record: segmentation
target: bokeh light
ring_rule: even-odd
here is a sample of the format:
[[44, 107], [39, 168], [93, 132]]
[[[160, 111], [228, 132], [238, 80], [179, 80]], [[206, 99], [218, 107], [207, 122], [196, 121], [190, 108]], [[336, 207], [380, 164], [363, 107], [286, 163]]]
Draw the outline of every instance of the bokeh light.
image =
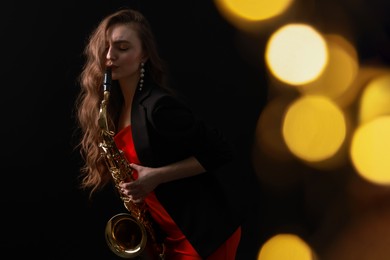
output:
[[328, 61], [328, 50], [326, 42], [321, 34], [311, 26], [306, 24], [289, 24], [280, 28], [272, 34], [267, 43], [265, 54], [266, 63], [272, 75], [283, 82], [293, 85], [300, 85], [308, 83], [318, 78], [323, 71]]
[[329, 97], [330, 99], [335, 100], [343, 96], [354, 81], [359, 69], [359, 64], [356, 51], [353, 45], [350, 43], [343, 37], [339, 35], [326, 35], [325, 38], [328, 47], [329, 57], [328, 62], [322, 74], [315, 80], [307, 84], [302, 85], [299, 89], [303, 94], [321, 95]]
[[335, 155], [342, 145], [345, 140], [346, 134], [346, 121], [343, 113], [330, 99], [320, 96], [304, 96], [295, 101], [288, 109], [285, 115], [283, 126], [283, 136], [286, 143], [291, 152], [299, 158], [309, 162], [315, 162], [325, 160]]
[[248, 29], [252, 23], [269, 19], [276, 17], [287, 11], [293, 2], [293, 0], [275, 0], [271, 1], [263, 0], [214, 0], [214, 2], [219, 11], [230, 23], [239, 28], [244, 29]]
[[279, 161], [291, 160], [292, 156], [285, 143], [282, 136], [282, 125], [284, 114], [288, 106], [292, 100], [282, 96], [280, 96], [268, 101], [267, 105], [263, 110], [261, 114], [257, 123], [256, 134], [256, 142], [259, 147], [267, 154]]
[[266, 241], [264, 245], [262, 246], [258, 255], [258, 260], [288, 260], [310, 260], [315, 259], [313, 252], [309, 245], [302, 239], [298, 236], [293, 234], [277, 234]]
[[352, 162], [360, 176], [366, 180], [373, 183], [383, 185], [390, 185], [390, 133], [390, 116], [382, 116], [377, 118], [359, 126], [356, 130], [353, 136], [350, 152]]
[[[339, 235], [327, 245], [329, 249], [323, 255], [321, 259], [328, 260], [340, 259], [345, 260], [387, 260], [390, 255], [390, 224], [389, 226], [390, 212], [389, 207], [379, 205], [375, 203], [371, 203], [365, 207], [364, 212], [360, 216], [353, 220], [348, 222], [345, 227], [342, 228]], [[384, 199], [388, 196], [389, 192], [382, 192], [382, 195], [376, 194], [376, 200], [380, 197]], [[363, 192], [360, 189], [358, 192], [367, 197], [367, 193]]]
[[374, 119], [379, 116], [384, 115], [390, 115], [390, 73], [373, 78], [369, 83], [368, 83], [363, 92], [361, 96], [360, 102], [359, 113], [359, 123], [362, 124]]

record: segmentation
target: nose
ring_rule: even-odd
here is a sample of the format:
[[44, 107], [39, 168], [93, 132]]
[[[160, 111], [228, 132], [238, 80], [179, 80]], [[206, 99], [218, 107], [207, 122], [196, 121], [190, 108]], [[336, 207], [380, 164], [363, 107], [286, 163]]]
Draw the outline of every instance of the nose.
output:
[[116, 59], [116, 57], [114, 51], [112, 47], [109, 47], [107, 50], [106, 57], [107, 61], [107, 65], [112, 65], [114, 60]]

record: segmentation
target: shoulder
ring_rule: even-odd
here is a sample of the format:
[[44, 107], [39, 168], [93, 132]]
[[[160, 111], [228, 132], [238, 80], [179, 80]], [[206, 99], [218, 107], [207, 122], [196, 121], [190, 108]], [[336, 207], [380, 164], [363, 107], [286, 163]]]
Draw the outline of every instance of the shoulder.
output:
[[180, 132], [187, 131], [192, 128], [193, 128], [196, 121], [196, 118], [193, 112], [181, 98], [176, 94], [160, 87], [156, 85], [150, 88], [147, 96], [143, 99], [142, 104], [146, 113], [147, 119], [154, 128], [160, 132], [164, 133], [177, 134]]
[[157, 85], [152, 85], [149, 90], [149, 91], [143, 100], [142, 103], [145, 107], [147, 107], [155, 112], [156, 109], [169, 108], [167, 107], [173, 108], [188, 109], [187, 105], [185, 103], [181, 97], [176, 93], [173, 91], [160, 87]]

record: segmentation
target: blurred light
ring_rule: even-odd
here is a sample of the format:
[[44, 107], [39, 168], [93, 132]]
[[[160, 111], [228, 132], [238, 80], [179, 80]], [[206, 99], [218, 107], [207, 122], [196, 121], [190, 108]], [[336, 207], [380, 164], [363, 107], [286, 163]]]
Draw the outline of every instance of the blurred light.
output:
[[257, 123], [256, 134], [256, 144], [267, 154], [271, 156], [275, 159], [279, 161], [290, 160], [293, 158], [284, 141], [281, 130], [282, 126], [283, 117], [285, 113], [287, 106], [291, 103], [291, 99], [280, 96], [268, 101], [261, 114]]
[[[387, 203], [377, 204], [381, 200], [377, 197], [368, 205], [366, 205], [362, 212], [358, 214], [358, 216], [346, 222], [346, 226], [338, 229], [338, 234], [332, 239], [330, 244], [327, 245], [327, 249], [322, 259], [326, 259], [331, 260], [335, 259], [350, 260], [385, 260], [389, 259], [390, 253], [390, 227], [389, 223], [390, 215], [390, 211]], [[388, 201], [388, 193], [382, 197], [382, 199]]]
[[236, 17], [236, 19], [242, 19], [250, 21], [256, 21], [268, 19], [277, 16], [285, 11], [291, 4], [294, 0], [275, 0], [271, 1], [265, 0], [214, 0], [216, 6], [220, 8], [222, 14], [226, 15], [231, 18]]
[[386, 185], [390, 184], [390, 120], [390, 116], [382, 116], [370, 121], [369, 122], [358, 127], [354, 133], [350, 150], [352, 162], [360, 176], [373, 183]]
[[351, 85], [357, 74], [359, 67], [357, 58], [357, 54], [353, 46], [342, 37], [337, 35], [329, 35], [325, 37], [327, 42], [329, 54], [329, 59], [325, 69], [318, 79], [302, 86], [298, 89], [305, 94], [324, 95], [334, 100], [343, 95]]
[[359, 112], [354, 110], [358, 107], [355, 104], [361, 94], [368, 83], [373, 79], [377, 77], [381, 76], [385, 74], [390, 74], [389, 68], [385, 66], [371, 65], [369, 66], [360, 64], [357, 75], [349, 88], [345, 92], [342, 96], [338, 97], [335, 101], [339, 106], [352, 108], [352, 112], [358, 114]]
[[301, 166], [286, 146], [282, 136], [281, 127], [284, 114], [287, 106], [291, 103], [292, 97], [280, 96], [268, 101], [261, 114], [257, 122], [255, 144], [252, 150], [252, 162], [254, 169], [259, 181], [261, 181], [262, 185], [276, 189], [279, 191], [294, 188], [298, 183], [302, 181], [302, 175], [300, 170], [291, 171], [292, 168], [297, 169]]
[[361, 97], [359, 113], [359, 123], [365, 123], [379, 116], [386, 115], [390, 115], [390, 73], [385, 75], [379, 76], [373, 79], [368, 83], [363, 92]]
[[329, 99], [321, 96], [304, 96], [293, 103], [288, 109], [283, 122], [283, 136], [286, 143], [291, 152], [301, 159], [310, 162], [316, 162], [328, 159], [335, 155], [342, 145], [346, 136], [346, 122], [342, 111]]
[[299, 236], [292, 234], [279, 234], [272, 237], [267, 241], [263, 245], [258, 255], [258, 260], [310, 260], [315, 259], [314, 255], [310, 247]]
[[303, 24], [290, 24], [284, 26], [273, 33], [267, 43], [265, 54], [266, 63], [273, 76], [288, 84], [295, 85], [300, 85], [308, 83], [315, 80], [323, 71], [328, 61], [328, 51], [326, 43], [322, 35], [310, 26]]

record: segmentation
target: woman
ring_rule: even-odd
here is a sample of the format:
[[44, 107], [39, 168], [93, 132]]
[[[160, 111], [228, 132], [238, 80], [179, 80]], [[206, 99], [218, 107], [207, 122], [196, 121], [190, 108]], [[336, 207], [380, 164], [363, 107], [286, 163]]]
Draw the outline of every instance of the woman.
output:
[[104, 18], [92, 33], [85, 49], [86, 62], [80, 76], [81, 90], [76, 103], [78, 119], [83, 135], [80, 142], [81, 151], [84, 159], [82, 187], [90, 189], [92, 194], [111, 182], [112, 177], [106, 166], [99, 150], [100, 130], [98, 123], [99, 106], [103, 97], [102, 92], [103, 75], [108, 66], [112, 72], [112, 86], [107, 116], [110, 129], [115, 133], [115, 143], [124, 153], [136, 175], [135, 180], [121, 183], [118, 188], [122, 194], [136, 203], [145, 202], [153, 219], [165, 234], [164, 240], [166, 260], [193, 260], [197, 259], [234, 260], [239, 243], [241, 234], [240, 223], [224, 194], [216, 173], [218, 168], [232, 160], [232, 153], [220, 132], [206, 125], [193, 114], [189, 108], [164, 86], [164, 70], [163, 63], [159, 56], [149, 23], [139, 11], [128, 9], [122, 9]]

